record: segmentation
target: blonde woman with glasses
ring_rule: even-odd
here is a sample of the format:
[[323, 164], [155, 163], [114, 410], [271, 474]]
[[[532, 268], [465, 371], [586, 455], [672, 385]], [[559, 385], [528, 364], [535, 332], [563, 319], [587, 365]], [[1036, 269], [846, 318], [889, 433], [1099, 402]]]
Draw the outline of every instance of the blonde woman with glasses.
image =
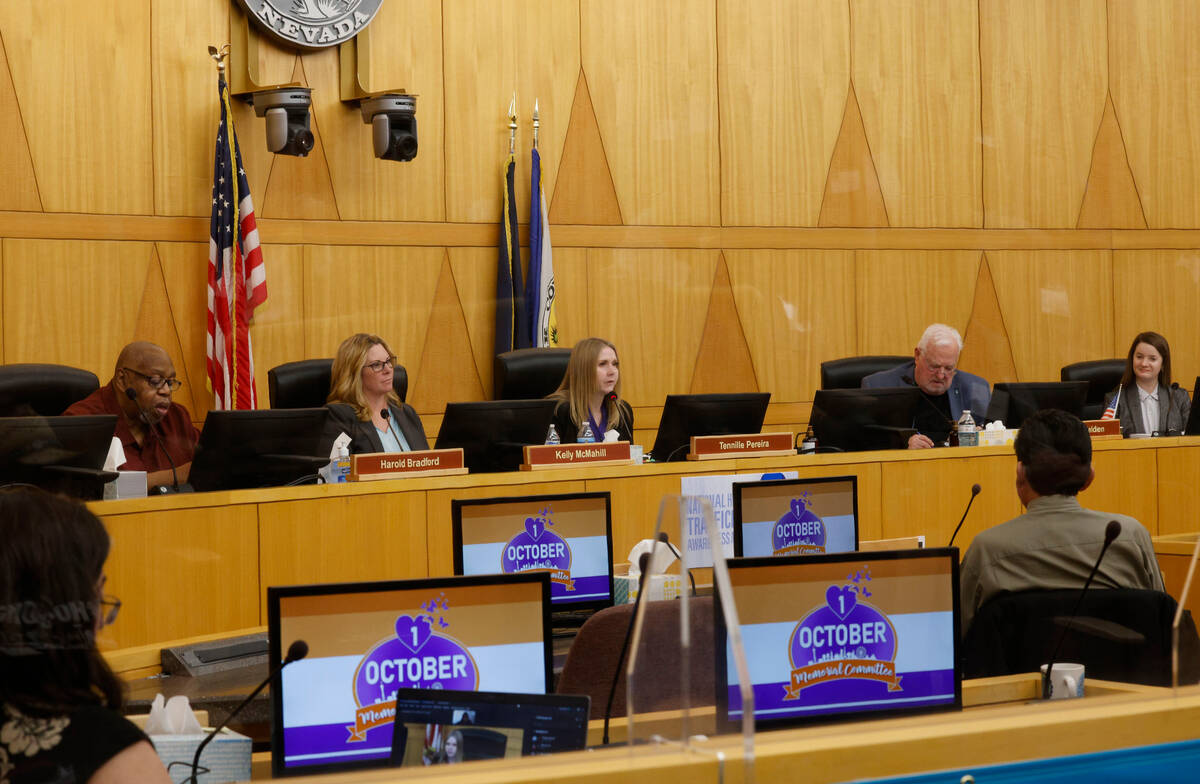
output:
[[424, 450], [429, 448], [420, 418], [412, 407], [401, 401], [392, 387], [396, 358], [382, 338], [360, 332], [346, 339], [339, 348], [332, 367], [331, 387], [326, 406], [330, 413], [328, 429], [335, 436], [342, 431], [351, 438], [349, 453], [354, 454]]

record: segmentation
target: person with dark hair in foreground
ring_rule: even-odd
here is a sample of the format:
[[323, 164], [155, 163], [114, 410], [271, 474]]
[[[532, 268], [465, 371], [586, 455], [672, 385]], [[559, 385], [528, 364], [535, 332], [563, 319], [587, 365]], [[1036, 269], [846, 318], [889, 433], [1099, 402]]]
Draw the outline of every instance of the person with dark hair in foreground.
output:
[[1075, 496], [1090, 485], [1095, 475], [1091, 464], [1092, 448], [1087, 428], [1077, 417], [1059, 410], [1042, 410], [1024, 421], [1016, 440], [1016, 491], [1026, 513], [976, 535], [963, 559], [961, 569], [962, 626], [965, 634], [976, 611], [989, 599], [1001, 592], [1082, 588], [1104, 543], [1106, 524], [1115, 519], [1121, 523], [1121, 533], [1110, 548], [1095, 577], [1092, 587], [1164, 590], [1148, 530], [1132, 517], [1084, 509]]
[[118, 713], [123, 703], [122, 685], [96, 648], [95, 635], [115, 618], [121, 602], [104, 594], [109, 538], [100, 521], [83, 505], [33, 488], [0, 489], [0, 604], [0, 782], [16, 784], [23, 782], [170, 782], [169, 776], [144, 733]]

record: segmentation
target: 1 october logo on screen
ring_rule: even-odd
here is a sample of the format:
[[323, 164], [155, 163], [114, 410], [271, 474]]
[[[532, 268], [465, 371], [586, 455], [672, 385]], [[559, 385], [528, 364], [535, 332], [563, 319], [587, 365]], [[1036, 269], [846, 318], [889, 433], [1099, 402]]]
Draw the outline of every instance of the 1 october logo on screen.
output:
[[562, 585], [567, 592], [576, 591], [575, 583], [571, 576], [572, 555], [570, 547], [564, 538], [548, 529], [554, 525], [552, 508], [547, 507], [526, 518], [523, 527], [504, 547], [501, 558], [501, 571], [507, 574], [530, 571], [549, 571], [551, 583]]

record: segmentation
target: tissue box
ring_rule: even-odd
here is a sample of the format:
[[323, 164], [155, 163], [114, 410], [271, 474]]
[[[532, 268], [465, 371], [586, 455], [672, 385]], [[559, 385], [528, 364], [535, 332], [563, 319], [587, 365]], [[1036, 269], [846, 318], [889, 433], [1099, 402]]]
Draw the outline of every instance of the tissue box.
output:
[[987, 446], [1010, 445], [1014, 442], [1018, 429], [1013, 429], [1009, 429], [988, 431], [990, 430], [979, 431], [978, 435], [980, 446]]
[[104, 500], [110, 500], [147, 497], [146, 471], [118, 471], [118, 478], [104, 485]]
[[[201, 784], [215, 784], [222, 782], [249, 781], [251, 777], [251, 739], [225, 727], [205, 748], [200, 759], [201, 769], [208, 769], [208, 773], [201, 773], [196, 779]], [[191, 764], [197, 747], [206, 735], [201, 734], [175, 735], [156, 735], [149, 736], [160, 759], [167, 768], [172, 781], [178, 784], [187, 780], [191, 772]]]
[[[680, 597], [683, 586], [681, 575], [673, 574], [650, 575], [647, 581], [647, 600], [651, 601], [667, 599], [676, 599]], [[631, 576], [627, 575], [614, 575], [614, 605], [631, 603], [636, 600], [639, 588], [639, 577]]]

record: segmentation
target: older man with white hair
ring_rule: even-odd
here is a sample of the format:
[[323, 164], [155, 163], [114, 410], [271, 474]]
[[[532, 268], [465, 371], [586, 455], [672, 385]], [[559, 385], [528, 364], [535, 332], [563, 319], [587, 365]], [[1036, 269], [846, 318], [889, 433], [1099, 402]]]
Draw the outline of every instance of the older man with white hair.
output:
[[963, 342], [958, 330], [944, 324], [931, 324], [923, 333], [914, 352], [914, 361], [866, 376], [860, 385], [865, 388], [879, 388], [913, 386], [919, 387], [924, 397], [914, 415], [914, 428], [918, 431], [908, 439], [908, 449], [931, 448], [946, 441], [964, 410], [970, 410], [977, 422], [982, 423], [990, 401], [990, 386], [984, 378], [956, 369]]

